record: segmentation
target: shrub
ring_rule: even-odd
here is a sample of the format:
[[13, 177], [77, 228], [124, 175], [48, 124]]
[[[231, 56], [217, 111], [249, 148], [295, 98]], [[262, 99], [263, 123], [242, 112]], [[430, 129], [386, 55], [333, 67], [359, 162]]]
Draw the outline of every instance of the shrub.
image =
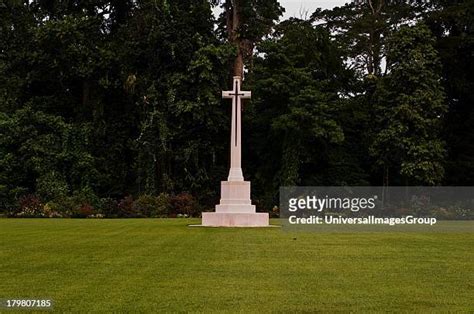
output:
[[170, 198], [171, 212], [171, 216], [176, 217], [183, 217], [181, 216], [188, 217], [199, 216], [200, 212], [198, 205], [195, 199], [191, 194], [187, 193], [181, 193]]
[[102, 215], [106, 217], [115, 218], [119, 216], [119, 211], [118, 204], [117, 200], [110, 198], [103, 198], [99, 200], [98, 212]]
[[165, 193], [161, 193], [159, 196], [155, 196], [147, 194], [142, 195], [135, 200], [135, 201], [129, 196], [123, 199], [119, 204], [119, 210], [124, 217], [167, 217], [171, 211], [171, 200], [169, 195]]
[[48, 208], [51, 213], [56, 213], [61, 217], [72, 217], [74, 214], [76, 203], [75, 204], [75, 199], [72, 197], [67, 196], [63, 196], [53, 200], [47, 203]]
[[95, 207], [99, 208], [94, 204], [99, 204], [98, 200], [95, 196], [95, 194], [83, 193], [83, 191], [74, 192], [74, 196], [63, 196], [55, 199], [47, 203], [50, 213], [56, 216], [64, 217], [81, 218], [86, 218], [92, 215], [96, 214]]
[[161, 193], [157, 198], [156, 218], [157, 217], [168, 217], [171, 211], [172, 211], [171, 206], [171, 200], [170, 195], [165, 193]]
[[60, 212], [53, 210], [52, 204], [50, 201], [43, 206], [43, 212], [45, 213], [46, 217], [51, 218], [60, 218], [65, 217]]
[[95, 210], [94, 209], [91, 205], [87, 203], [83, 203], [83, 204], [76, 205], [75, 210], [74, 208], [73, 214], [72, 216], [76, 218], [87, 218], [95, 214]]
[[280, 210], [278, 206], [274, 206], [271, 211], [270, 213], [270, 217], [273, 218], [279, 218], [280, 216]]
[[144, 194], [146, 195], [142, 195], [137, 199], [133, 202], [133, 210], [138, 216], [143, 217], [152, 217], [156, 210], [157, 204], [157, 198], [153, 196]]
[[138, 215], [142, 217], [167, 217], [170, 207], [170, 202], [169, 195], [162, 193], [158, 197], [149, 195], [141, 195], [138, 199], [134, 201], [133, 206], [134, 212]]
[[133, 202], [134, 204], [133, 197], [131, 196], [127, 196], [123, 198], [123, 199], [119, 201], [118, 206], [118, 216], [121, 217], [125, 217], [129, 218], [138, 217], [136, 213], [135, 214], [134, 209]]
[[436, 217], [437, 219], [442, 220], [449, 220], [456, 219], [456, 217], [455, 212], [451, 210], [451, 212], [449, 209], [440, 207], [441, 208], [433, 208], [430, 212], [430, 216]]
[[79, 190], [75, 191], [71, 198], [72, 208], [72, 217], [79, 218], [86, 218], [96, 214], [95, 208], [98, 208], [100, 204], [99, 199], [91, 188], [87, 186]]
[[74, 191], [73, 197], [75, 204], [83, 205], [87, 204], [94, 208], [98, 208], [100, 204], [100, 200], [94, 192], [90, 187], [85, 187], [80, 190]]
[[17, 217], [46, 217], [46, 214], [44, 212], [44, 207], [40, 199], [35, 195], [34, 195], [28, 194], [30, 195], [25, 195], [19, 198], [19, 206], [18, 210], [16, 214]]

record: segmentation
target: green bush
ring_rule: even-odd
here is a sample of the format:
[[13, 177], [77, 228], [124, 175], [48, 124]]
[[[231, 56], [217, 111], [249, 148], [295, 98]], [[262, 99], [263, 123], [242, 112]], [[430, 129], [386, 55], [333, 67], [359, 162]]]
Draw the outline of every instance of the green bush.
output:
[[91, 204], [87, 203], [80, 203], [75, 206], [72, 213], [72, 217], [75, 218], [88, 218], [92, 216], [95, 216], [96, 212], [94, 208]]
[[137, 199], [133, 202], [133, 211], [140, 217], [152, 217], [152, 213], [154, 213], [155, 209], [157, 206], [156, 198], [154, 196], [148, 195], [144, 194], [146, 195], [142, 195]]
[[106, 217], [111, 218], [115, 218], [119, 217], [119, 214], [118, 201], [112, 198], [102, 198], [99, 200], [98, 213]]
[[94, 215], [98, 214], [98, 210], [101, 204], [99, 199], [92, 190], [91, 188], [87, 187], [80, 190], [74, 192], [72, 196], [60, 195], [47, 203], [45, 207], [48, 212], [50, 216], [60, 217], [85, 218]]
[[165, 193], [161, 193], [157, 198], [157, 200], [156, 217], [160, 217], [165, 218], [163, 217], [168, 217], [171, 211], [171, 200], [170, 195]]
[[169, 195], [161, 193], [158, 197], [150, 195], [141, 195], [138, 199], [134, 201], [133, 205], [133, 209], [136, 214], [142, 217], [167, 217], [170, 207]]
[[74, 198], [69, 196], [64, 196], [55, 199], [51, 201], [46, 204], [47, 205], [50, 212], [55, 213], [62, 217], [72, 217], [74, 212], [75, 206], [76, 206]]
[[54, 203], [48, 202], [43, 206], [43, 210], [47, 217], [50, 218], [63, 218], [68, 216], [62, 215], [64, 214], [53, 209]]
[[119, 202], [117, 208], [118, 206], [118, 217], [125, 218], [135, 218], [140, 216], [135, 212], [135, 210], [133, 205], [134, 201], [132, 196], [127, 196], [120, 200]]
[[94, 192], [91, 187], [85, 187], [80, 190], [74, 192], [73, 195], [73, 199], [75, 200], [76, 204], [88, 204], [94, 208], [98, 208], [100, 205], [100, 200]]
[[78, 191], [75, 191], [72, 200], [74, 204], [72, 212], [72, 217], [81, 218], [86, 218], [97, 214], [96, 208], [98, 208], [100, 204], [100, 200], [99, 199], [94, 192], [90, 187], [86, 187]]

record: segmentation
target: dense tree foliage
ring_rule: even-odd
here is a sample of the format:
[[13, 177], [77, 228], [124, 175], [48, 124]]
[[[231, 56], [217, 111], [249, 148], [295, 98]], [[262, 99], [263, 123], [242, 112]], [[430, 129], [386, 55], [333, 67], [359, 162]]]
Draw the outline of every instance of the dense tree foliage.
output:
[[[283, 10], [277, 0], [122, 0], [116, 1], [0, 0], [0, 205], [2, 212], [17, 208], [66, 208], [69, 216], [88, 216], [96, 206], [106, 215], [125, 217], [195, 214], [194, 205], [210, 208], [217, 200], [219, 181], [225, 179], [228, 165], [229, 105], [220, 99], [220, 90], [227, 89], [232, 75], [246, 73], [245, 87], [253, 90], [253, 100], [244, 106], [244, 173], [253, 183], [253, 199], [266, 211], [276, 204], [279, 185], [328, 185], [435, 184], [474, 185], [473, 28], [474, 0], [393, 2], [373, 0], [324, 11], [318, 10], [306, 21], [292, 19], [278, 23]], [[223, 13], [218, 19], [213, 15], [213, 6], [221, 6]]]
[[233, 46], [235, 50], [235, 54], [232, 70], [233, 75], [243, 77], [245, 64], [252, 66], [253, 57], [255, 45], [261, 41], [263, 37], [270, 33], [275, 22], [284, 11], [277, 0], [211, 0], [215, 5], [220, 3], [223, 10], [218, 23], [218, 29], [221, 37], [225, 37]]
[[377, 88], [375, 110], [375, 128], [376, 132], [371, 150], [377, 164], [383, 168], [385, 185], [389, 184], [389, 172], [394, 169], [407, 183], [426, 184], [430, 185], [440, 183], [444, 174], [443, 162], [445, 155], [445, 146], [440, 135], [443, 120], [447, 107], [445, 103], [440, 74], [441, 70], [437, 52], [434, 48], [434, 39], [426, 26], [420, 24], [413, 27], [404, 26], [390, 38], [387, 60], [388, 75], [381, 79]]
[[368, 76], [369, 78], [382, 76], [385, 71], [383, 69], [383, 61], [387, 54], [386, 43], [391, 34], [397, 31], [400, 26], [408, 24], [416, 20], [422, 7], [418, 2], [424, 3], [421, 1], [402, 1], [392, 2], [385, 0], [366, 0], [363, 5], [356, 2], [330, 10], [323, 10], [319, 9], [315, 11], [310, 19], [316, 23], [322, 23], [332, 33], [336, 43], [343, 50], [346, 57], [350, 59], [351, 67], [357, 70], [359, 74]]
[[291, 20], [279, 25], [272, 39], [265, 42], [259, 47], [259, 54], [256, 60], [253, 78], [255, 93], [252, 110], [247, 117], [249, 133], [253, 138], [246, 146], [250, 151], [246, 163], [254, 167], [257, 186], [262, 188], [262, 193], [272, 193], [269, 198], [274, 197], [281, 185], [311, 184], [322, 183], [319, 176], [324, 165], [328, 163], [331, 146], [343, 142], [344, 134], [340, 115], [343, 103], [338, 96], [338, 92], [343, 92], [346, 72], [342, 64], [339, 54], [325, 30], [313, 27], [309, 21]]
[[455, 185], [474, 185], [474, 60], [473, 56], [474, 46], [474, 0], [455, 1], [437, 0], [436, 4], [438, 9], [427, 16], [426, 21], [436, 37], [436, 47], [439, 52], [443, 68], [443, 84], [446, 92], [449, 109], [446, 119], [444, 134], [448, 149], [445, 180], [446, 184]]

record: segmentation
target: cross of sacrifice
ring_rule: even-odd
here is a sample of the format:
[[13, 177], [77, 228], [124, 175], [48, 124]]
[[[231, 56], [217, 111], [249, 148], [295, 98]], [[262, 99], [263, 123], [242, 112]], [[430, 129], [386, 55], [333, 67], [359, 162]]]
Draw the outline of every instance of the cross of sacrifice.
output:
[[231, 162], [228, 181], [244, 181], [241, 165], [241, 117], [242, 99], [251, 99], [251, 91], [241, 91], [241, 82], [242, 80], [240, 76], [235, 76], [233, 79], [233, 90], [229, 91], [223, 91], [221, 96], [225, 99], [232, 99], [232, 114], [231, 137]]
[[202, 212], [202, 225], [214, 227], [269, 227], [269, 213], [256, 213], [256, 206], [252, 205], [251, 196], [251, 181], [244, 181], [241, 165], [241, 129], [242, 99], [251, 99], [251, 92], [241, 90], [241, 84], [242, 80], [240, 76], [235, 76], [233, 80], [233, 90], [229, 91], [223, 91], [221, 96], [225, 99], [232, 99], [231, 143], [230, 144], [231, 152], [230, 169], [227, 181], [221, 181], [221, 196], [219, 204], [216, 205], [215, 212]]

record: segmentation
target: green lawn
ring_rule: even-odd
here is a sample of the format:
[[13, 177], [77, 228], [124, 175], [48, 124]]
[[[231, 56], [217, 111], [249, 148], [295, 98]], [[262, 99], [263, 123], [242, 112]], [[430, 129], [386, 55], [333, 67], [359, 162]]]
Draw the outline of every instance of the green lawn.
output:
[[256, 229], [219, 229], [186, 227], [200, 220], [171, 219], [121, 220], [64, 220], [0, 219], [0, 298], [52, 298], [55, 302], [55, 310], [81, 312], [143, 311], [260, 312], [371, 311], [474, 312], [474, 234], [422, 234], [384, 233], [346, 234], [290, 233], [278, 228]]

